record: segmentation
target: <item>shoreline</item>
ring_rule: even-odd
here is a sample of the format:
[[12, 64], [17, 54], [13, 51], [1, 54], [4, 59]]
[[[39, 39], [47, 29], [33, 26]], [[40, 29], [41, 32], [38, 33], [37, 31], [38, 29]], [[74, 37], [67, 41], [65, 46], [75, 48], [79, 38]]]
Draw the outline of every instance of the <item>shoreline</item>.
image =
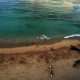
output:
[[53, 38], [48, 40], [44, 39], [46, 40], [38, 40], [26, 41], [28, 40], [24, 41], [0, 41], [0, 48], [9, 48], [22, 47], [36, 45], [48, 45], [57, 43], [62, 41], [63, 40], [80, 40], [80, 38], [75, 38], [77, 37], [73, 38], [66, 38], [68, 39], [62, 38]]
[[[51, 48], [54, 50], [56, 49], [59, 49], [59, 48], [67, 48], [67, 47], [70, 47], [72, 45], [76, 46], [76, 45], [80, 45], [80, 40], [79, 39], [63, 39], [63, 40], [53, 41], [51, 42], [51, 41], [50, 42], [48, 41], [48, 42], [43, 42], [43, 43], [42, 42], [37, 44], [37, 43], [31, 43], [30, 44], [28, 43], [28, 44], [25, 43], [25, 44], [16, 44], [16, 45], [15, 44], [12, 45], [12, 44], [10, 45], [10, 44], [7, 44], [7, 46], [6, 47], [0, 47], [0, 55], [2, 53], [2, 54], [11, 53], [11, 54], [14, 54], [14, 53], [24, 53], [27, 52], [28, 53], [28, 52], [44, 52], [44, 51], [48, 51], [51, 50]], [[15, 47], [10, 47], [14, 45]], [[6, 44], [5, 45], [6, 45]], [[8, 47], [7, 47], [8, 46]]]

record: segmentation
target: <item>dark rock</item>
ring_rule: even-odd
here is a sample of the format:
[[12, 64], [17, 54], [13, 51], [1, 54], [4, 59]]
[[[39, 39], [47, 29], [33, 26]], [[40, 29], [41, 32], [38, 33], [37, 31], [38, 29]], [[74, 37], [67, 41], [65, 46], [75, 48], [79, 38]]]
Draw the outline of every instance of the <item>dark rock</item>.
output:
[[73, 65], [74, 68], [79, 68], [80, 66], [80, 60], [76, 60]]
[[76, 47], [71, 45], [71, 46], [70, 50], [74, 50], [80, 52], [80, 49]]

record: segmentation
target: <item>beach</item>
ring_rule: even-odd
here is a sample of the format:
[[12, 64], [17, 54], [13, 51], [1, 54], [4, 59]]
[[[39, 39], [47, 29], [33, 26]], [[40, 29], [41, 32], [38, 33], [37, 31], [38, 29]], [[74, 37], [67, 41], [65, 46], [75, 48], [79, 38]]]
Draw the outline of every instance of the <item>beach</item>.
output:
[[[34, 44], [27, 45], [27, 44], [23, 46], [16, 46], [16, 45], [13, 47], [9, 47], [9, 45], [8, 45], [5, 47], [0, 47], [0, 80], [75, 80], [79, 80], [80, 78], [80, 64], [78, 64], [78, 68], [73, 67], [73, 64], [76, 62], [74, 61], [80, 59], [80, 52], [76, 50], [71, 50], [71, 46], [74, 46], [80, 49], [80, 40], [78, 39], [62, 39], [64, 40], [55, 41], [54, 43], [54, 40], [50, 42], [46, 43], [45, 42], [44, 40], [44, 44], [40, 44], [38, 43], [37, 45], [37, 42]], [[54, 79], [50, 76], [50, 71], [49, 66], [52, 65], [53, 65], [53, 69], [54, 75], [53, 74]]]
[[[14, 43], [12, 43], [12, 45], [10, 46], [8, 45], [9, 43], [7, 43], [6, 48], [4, 44], [2, 47], [4, 48], [0, 48], [0, 53], [4, 53], [5, 54], [7, 52], [7, 53], [17, 53], [18, 52], [18, 53], [24, 53], [24, 52], [38, 52], [38, 51], [45, 51], [45, 50], [50, 50], [50, 48], [57, 49], [57, 48], [61, 48], [61, 47], [67, 47], [71, 45], [76, 45], [79, 44], [80, 42], [79, 40], [76, 40], [76, 39], [71, 39], [71, 40], [68, 40], [68, 39], [67, 40], [58, 40], [58, 41], [55, 41], [53, 40], [53, 43], [52, 42], [50, 43], [50, 41], [48, 42], [48, 40], [41, 41], [40, 43], [39, 42], [23, 43], [23, 44], [20, 43], [17, 44], [16, 42], [14, 46]], [[16, 47], [18, 45], [18, 47]], [[13, 48], [11, 48], [13, 46]], [[7, 47], [9, 47], [8, 49]], [[41, 43], [42, 42], [42, 44]], [[21, 46], [23, 46], [21, 47]], [[47, 41], [47, 42], [46, 41]], [[11, 43], [10, 43], [11, 44]], [[49, 43], [50, 43], [50, 44]]]
[[80, 16], [80, 9], [79, 0], [34, 0], [0, 0], [0, 80], [80, 80]]

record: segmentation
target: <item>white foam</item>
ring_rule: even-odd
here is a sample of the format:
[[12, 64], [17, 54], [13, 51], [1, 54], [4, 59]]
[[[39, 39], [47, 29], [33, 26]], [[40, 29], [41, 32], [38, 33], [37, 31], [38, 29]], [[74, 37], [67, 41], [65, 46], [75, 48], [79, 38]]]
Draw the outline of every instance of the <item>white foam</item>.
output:
[[40, 39], [43, 40], [45, 39], [48, 40], [51, 38], [49, 38], [44, 34], [40, 36]]
[[72, 35], [66, 36], [63, 38], [71, 38], [76, 37], [80, 37], [80, 34], [74, 34]]

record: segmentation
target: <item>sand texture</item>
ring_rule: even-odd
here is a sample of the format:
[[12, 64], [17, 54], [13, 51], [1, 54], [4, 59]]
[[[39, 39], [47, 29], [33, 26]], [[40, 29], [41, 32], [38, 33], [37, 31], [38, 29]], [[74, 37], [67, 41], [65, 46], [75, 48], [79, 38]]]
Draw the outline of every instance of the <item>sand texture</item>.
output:
[[[77, 39], [73, 39], [75, 40], [63, 40], [59, 42], [51, 44], [37, 45], [37, 44], [29, 46], [20, 47], [8, 48], [0, 48], [0, 80], [80, 80], [80, 65], [79, 63], [78, 68], [73, 67], [73, 65], [75, 61], [76, 60], [80, 59], [80, 52], [75, 50], [70, 50], [71, 46], [72, 45], [80, 49], [80, 41]], [[49, 66], [52, 65], [53, 65], [54, 78], [51, 78], [50, 75], [50, 71]]]

